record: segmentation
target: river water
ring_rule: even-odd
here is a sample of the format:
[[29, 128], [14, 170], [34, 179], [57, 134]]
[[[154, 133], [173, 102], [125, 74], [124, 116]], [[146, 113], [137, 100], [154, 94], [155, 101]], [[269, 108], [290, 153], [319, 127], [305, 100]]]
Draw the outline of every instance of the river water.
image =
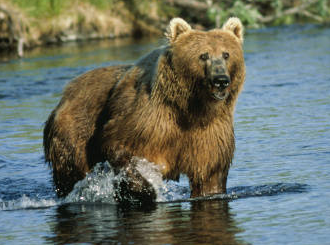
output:
[[123, 40], [78, 44], [70, 44], [59, 47], [42, 48], [29, 52], [21, 59], [1, 57], [0, 69], [0, 244], [188, 244], [296, 244], [301, 245], [330, 244], [330, 43], [330, 29], [307, 25], [261, 29], [247, 32], [245, 42], [245, 54], [247, 69], [247, 76], [245, 88], [239, 99], [235, 114], [236, 151], [228, 182], [228, 194], [201, 199], [189, 199], [189, 188], [187, 178], [181, 175], [180, 182], [163, 182], [154, 167], [141, 161], [142, 171], [149, 176], [158, 192], [157, 204], [146, 206], [119, 206], [113, 200], [112, 172], [105, 163], [77, 185], [74, 190], [65, 200], [56, 199], [52, 185], [51, 172], [44, 160], [42, 145], [42, 130], [46, 119], [60, 98], [63, 87], [74, 77], [94, 68], [119, 63], [130, 63], [162, 43], [156, 40], [143, 40], [139, 41]]

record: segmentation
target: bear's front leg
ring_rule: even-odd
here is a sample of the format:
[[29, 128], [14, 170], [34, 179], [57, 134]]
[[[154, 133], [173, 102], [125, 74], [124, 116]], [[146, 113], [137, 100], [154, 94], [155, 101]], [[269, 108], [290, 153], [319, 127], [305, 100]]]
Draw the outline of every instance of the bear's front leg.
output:
[[138, 202], [142, 204], [146, 204], [150, 203], [155, 202], [157, 196], [155, 190], [152, 185], [152, 184], [147, 181], [136, 168], [135, 164], [131, 162], [132, 163], [128, 165], [123, 169], [120, 170], [122, 171], [124, 170], [123, 176], [115, 183], [115, 198], [118, 202], [122, 204], [129, 203], [134, 203]]
[[199, 180], [190, 179], [191, 196], [192, 198], [202, 196], [206, 196], [216, 194], [225, 194], [226, 192], [226, 186], [228, 171], [226, 168], [226, 170], [216, 173], [204, 180], [199, 179]]
[[117, 150], [116, 152], [113, 152], [112, 156], [108, 160], [114, 169], [117, 175], [121, 173], [121, 177], [116, 180], [114, 185], [115, 189], [114, 197], [116, 201], [122, 204], [140, 202], [138, 203], [144, 204], [151, 203], [155, 201], [157, 196], [156, 192], [151, 183], [146, 180], [136, 168], [137, 162], [137, 158], [134, 158], [132, 155], [125, 151], [121, 151]]

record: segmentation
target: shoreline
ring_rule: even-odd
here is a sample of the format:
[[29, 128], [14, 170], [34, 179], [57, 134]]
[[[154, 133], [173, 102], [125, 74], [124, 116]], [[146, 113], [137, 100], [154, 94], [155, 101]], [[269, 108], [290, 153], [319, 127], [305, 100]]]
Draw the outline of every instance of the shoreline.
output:
[[177, 16], [182, 16], [196, 29], [208, 29], [220, 26], [229, 16], [236, 16], [240, 18], [247, 29], [258, 28], [265, 26], [284, 25], [302, 22], [311, 23], [328, 24], [330, 20], [330, 3], [324, 4], [322, 12], [318, 12], [322, 0], [297, 0], [295, 4], [289, 4], [289, 1], [283, 0], [283, 6], [275, 7], [268, 3], [257, 3], [251, 4], [242, 0], [231, 1], [221, 4], [211, 3], [207, 1], [185, 0], [143, 0], [139, 1], [117, 0], [108, 1], [102, 0], [97, 1], [99, 5], [90, 0], [75, 1], [71, 0], [64, 1], [58, 0], [32, 0], [28, 4], [20, 0], [0, 0], [0, 53], [14, 53], [20, 57], [24, 56], [24, 51], [40, 46], [70, 42], [113, 39], [128, 37], [138, 38], [152, 36], [160, 36], [165, 30], [169, 20]]
[[132, 13], [122, 6], [116, 6], [115, 10], [110, 10], [102, 11], [89, 4], [78, 4], [73, 8], [66, 10], [58, 15], [41, 19], [29, 16], [16, 6], [12, 4], [5, 3], [0, 0], [0, 53], [15, 53], [20, 57], [24, 56], [24, 50], [28, 50], [40, 46], [46, 46], [50, 44], [59, 44], [69, 42], [74, 42], [94, 40], [101, 40], [134, 37], [156, 36], [161, 34], [161, 30], [164, 29], [160, 21], [156, 21], [151, 25], [147, 20], [138, 20]]

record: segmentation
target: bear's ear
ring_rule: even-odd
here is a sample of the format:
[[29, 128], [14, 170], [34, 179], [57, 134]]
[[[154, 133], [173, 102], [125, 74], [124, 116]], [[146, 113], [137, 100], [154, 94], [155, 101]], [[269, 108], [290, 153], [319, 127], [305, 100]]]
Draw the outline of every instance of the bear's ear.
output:
[[180, 18], [173, 18], [170, 22], [166, 30], [165, 35], [172, 44], [175, 40], [176, 40], [178, 36], [192, 29], [191, 28], [191, 27], [187, 22]]
[[243, 36], [243, 29], [244, 29], [242, 24], [239, 18], [235, 17], [232, 17], [227, 20], [227, 22], [223, 25], [222, 29], [225, 30], [231, 31], [239, 40], [242, 44], [244, 39]]

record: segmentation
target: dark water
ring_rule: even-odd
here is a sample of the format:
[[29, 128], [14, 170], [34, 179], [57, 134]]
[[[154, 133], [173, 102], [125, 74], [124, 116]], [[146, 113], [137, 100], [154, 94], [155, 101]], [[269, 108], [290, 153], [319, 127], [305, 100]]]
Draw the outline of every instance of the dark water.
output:
[[1, 58], [0, 73], [0, 244], [207, 244], [330, 244], [330, 44], [330, 29], [308, 26], [279, 27], [248, 32], [245, 41], [245, 53], [247, 69], [247, 78], [245, 88], [239, 99], [235, 115], [235, 127], [237, 147], [234, 162], [229, 174], [227, 195], [219, 195], [204, 199], [189, 199], [189, 188], [187, 179], [182, 175], [180, 182], [163, 182], [154, 167], [141, 161], [141, 171], [148, 175], [158, 192], [158, 202], [153, 205], [124, 207], [116, 204], [113, 199], [112, 172], [97, 169], [78, 185], [66, 200], [57, 200], [53, 190], [50, 171], [44, 160], [42, 146], [42, 132], [43, 124], [50, 112], [58, 102], [64, 85], [74, 77], [91, 69], [111, 64], [131, 62], [158, 45], [157, 41], [132, 42], [128, 40], [112, 41], [44, 48], [29, 53], [21, 60]]

